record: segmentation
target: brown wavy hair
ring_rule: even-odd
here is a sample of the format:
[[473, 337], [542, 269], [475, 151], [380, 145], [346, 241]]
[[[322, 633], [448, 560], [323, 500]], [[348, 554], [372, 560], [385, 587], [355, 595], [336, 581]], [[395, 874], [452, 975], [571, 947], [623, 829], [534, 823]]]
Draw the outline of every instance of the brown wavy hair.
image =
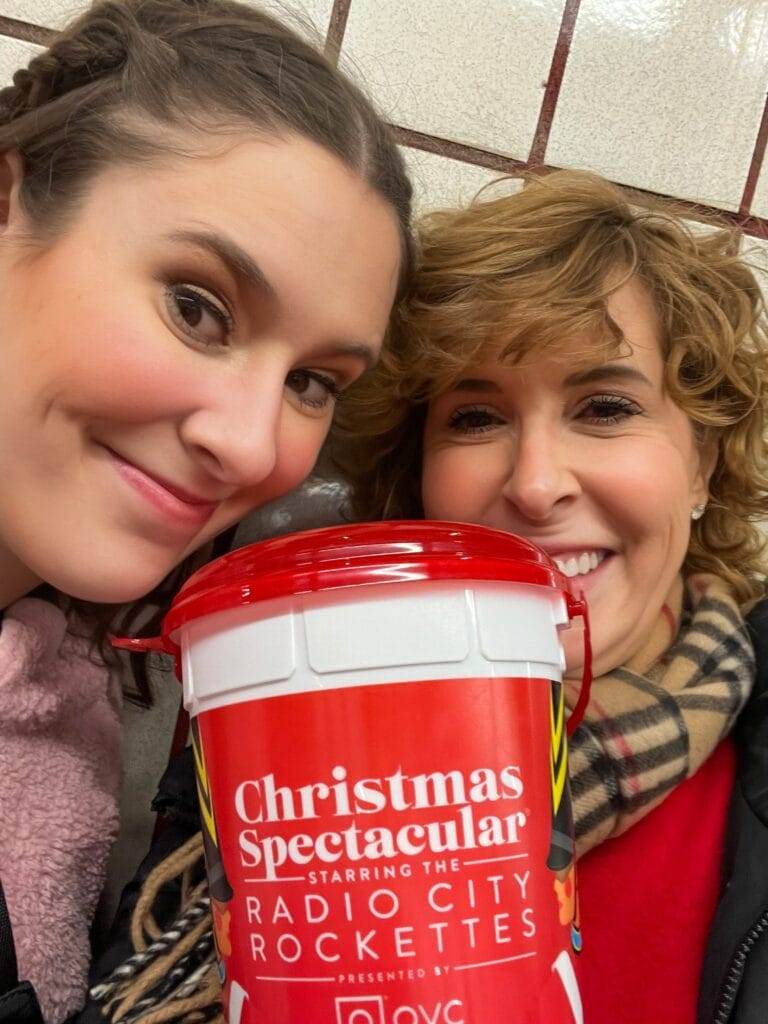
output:
[[422, 435], [427, 404], [502, 342], [502, 359], [514, 366], [577, 345], [576, 357], [615, 356], [628, 346], [606, 311], [607, 296], [633, 275], [645, 282], [659, 310], [667, 392], [692, 421], [698, 439], [716, 442], [717, 455], [706, 514], [693, 525], [684, 572], [711, 571], [728, 581], [744, 605], [765, 593], [765, 539], [759, 525], [767, 513], [766, 414], [768, 410], [768, 333], [761, 290], [748, 258], [739, 254], [739, 234], [716, 223], [690, 225], [673, 203], [635, 195], [591, 173], [565, 170], [526, 179], [521, 191], [489, 200], [479, 197], [466, 208], [434, 212], [420, 223], [419, 266], [411, 288], [395, 312], [388, 349], [379, 366], [346, 395], [333, 442], [334, 459], [352, 484], [352, 512], [361, 519], [421, 517]]
[[[402, 243], [401, 288], [411, 267], [410, 184], [392, 134], [365, 95], [326, 58], [318, 47], [256, 6], [231, 0], [103, 0], [92, 4], [53, 40], [50, 46], [15, 72], [12, 84], [0, 91], [0, 151], [17, 150], [25, 162], [20, 201], [32, 224], [34, 239], [43, 243], [65, 229], [93, 178], [107, 167], [122, 162], [143, 166], [167, 154], [188, 155], [208, 139], [240, 131], [277, 136], [293, 133], [313, 141], [337, 157], [392, 206], [400, 225]], [[160, 614], [194, 563], [196, 556], [119, 621], [119, 631], [156, 632]], [[116, 608], [89, 606], [57, 595], [58, 602], [73, 607], [106, 656], [105, 634]], [[140, 703], [151, 702], [143, 657], [132, 661], [137, 688], [126, 695]]]

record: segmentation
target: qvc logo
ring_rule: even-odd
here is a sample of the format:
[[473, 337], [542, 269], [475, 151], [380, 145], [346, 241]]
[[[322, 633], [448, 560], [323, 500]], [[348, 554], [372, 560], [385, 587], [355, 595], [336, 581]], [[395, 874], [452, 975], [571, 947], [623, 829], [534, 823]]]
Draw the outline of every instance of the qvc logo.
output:
[[356, 997], [339, 997], [335, 1000], [336, 1014], [336, 1024], [466, 1024], [461, 1013], [463, 1005], [461, 1000], [454, 999], [445, 1003], [439, 1002], [430, 1007], [421, 1004], [411, 1005], [401, 1004], [389, 1015], [385, 1014], [384, 1000], [382, 996], [360, 996]]

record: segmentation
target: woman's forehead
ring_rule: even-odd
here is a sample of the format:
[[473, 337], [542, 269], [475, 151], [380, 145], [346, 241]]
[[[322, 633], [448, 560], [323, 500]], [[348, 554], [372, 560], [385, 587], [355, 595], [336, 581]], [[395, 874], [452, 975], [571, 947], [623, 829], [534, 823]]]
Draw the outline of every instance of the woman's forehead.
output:
[[475, 330], [434, 338], [431, 346], [428, 389], [431, 398], [453, 389], [462, 380], [504, 376], [508, 370], [531, 371], [546, 363], [555, 373], [560, 365], [570, 372], [586, 372], [615, 361], [641, 366], [654, 377], [662, 373], [664, 353], [659, 313], [651, 291], [638, 277], [625, 280], [601, 303], [574, 303], [565, 310], [545, 303], [531, 315], [531, 309], [516, 308], [511, 295], [509, 315], [503, 315], [482, 334]]
[[550, 384], [570, 388], [600, 383], [629, 383], [656, 386], [663, 376], [663, 360], [660, 348], [655, 338], [643, 338], [634, 343], [623, 337], [615, 341], [589, 343], [581, 339], [570, 339], [557, 348], [531, 351], [517, 359], [515, 353], [505, 353], [504, 346], [490, 345], [482, 352], [442, 380], [435, 380], [431, 398], [435, 398], [448, 392], [492, 393], [502, 391], [507, 384], [542, 377]]

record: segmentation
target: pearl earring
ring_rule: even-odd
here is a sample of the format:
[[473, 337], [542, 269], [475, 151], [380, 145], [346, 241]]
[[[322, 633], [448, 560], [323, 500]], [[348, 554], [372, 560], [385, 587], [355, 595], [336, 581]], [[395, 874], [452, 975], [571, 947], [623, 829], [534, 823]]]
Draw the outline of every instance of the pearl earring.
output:
[[691, 512], [691, 519], [696, 521], [702, 518], [706, 509], [706, 503], [695, 505]]

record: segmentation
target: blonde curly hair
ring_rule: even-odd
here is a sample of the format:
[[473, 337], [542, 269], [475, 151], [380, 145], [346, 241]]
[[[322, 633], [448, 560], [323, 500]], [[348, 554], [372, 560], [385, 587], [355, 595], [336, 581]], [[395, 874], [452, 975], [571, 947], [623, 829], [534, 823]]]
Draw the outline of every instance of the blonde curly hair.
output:
[[493, 199], [478, 198], [466, 208], [436, 212], [423, 219], [420, 228], [420, 266], [412, 287], [395, 312], [389, 345], [380, 365], [345, 396], [332, 442], [333, 457], [351, 483], [353, 513], [363, 519], [421, 517], [421, 440], [427, 403], [503, 342], [502, 359], [515, 366], [578, 343], [585, 358], [616, 356], [627, 344], [606, 311], [606, 297], [635, 274], [651, 292], [660, 317], [667, 392], [692, 421], [699, 441], [716, 442], [717, 455], [706, 516], [694, 522], [684, 572], [714, 572], [730, 584], [744, 606], [765, 593], [765, 538], [760, 525], [767, 512], [766, 412], [768, 408], [768, 330], [762, 293], [748, 258], [739, 254], [739, 233], [716, 223], [690, 226], [674, 203], [639, 197], [589, 172], [561, 171], [527, 179], [522, 190]]

